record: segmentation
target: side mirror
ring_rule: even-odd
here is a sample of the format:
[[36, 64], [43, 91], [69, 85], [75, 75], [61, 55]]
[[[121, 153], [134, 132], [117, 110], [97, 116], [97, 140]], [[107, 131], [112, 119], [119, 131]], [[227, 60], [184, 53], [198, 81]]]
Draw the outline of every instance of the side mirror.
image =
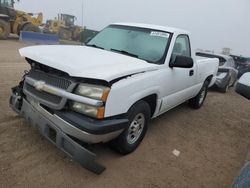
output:
[[241, 95], [250, 100], [250, 72], [243, 74], [239, 80], [236, 86], [236, 92]]
[[190, 57], [178, 55], [172, 55], [171, 60], [169, 65], [172, 69], [174, 67], [181, 68], [192, 68], [194, 63], [192, 58]]

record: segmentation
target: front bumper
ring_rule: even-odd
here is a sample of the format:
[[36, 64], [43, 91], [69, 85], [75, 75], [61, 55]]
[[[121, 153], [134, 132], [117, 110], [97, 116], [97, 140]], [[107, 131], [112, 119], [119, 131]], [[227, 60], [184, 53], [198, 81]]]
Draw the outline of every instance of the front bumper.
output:
[[14, 111], [23, 117], [28, 121], [34, 126], [38, 128], [40, 133], [46, 138], [54, 144], [68, 155], [74, 160], [78, 162], [87, 169], [93, 172], [98, 174], [102, 173], [106, 168], [95, 161], [96, 155], [81, 145], [69, 136], [72, 136], [86, 142], [91, 143], [105, 142], [118, 136], [123, 130], [123, 129], [117, 131], [104, 134], [94, 135], [81, 130], [73, 125], [67, 122], [55, 114], [51, 114], [46, 110], [38, 104], [34, 102], [29, 102], [25, 99], [21, 97], [14, 92], [10, 99], [10, 105]]

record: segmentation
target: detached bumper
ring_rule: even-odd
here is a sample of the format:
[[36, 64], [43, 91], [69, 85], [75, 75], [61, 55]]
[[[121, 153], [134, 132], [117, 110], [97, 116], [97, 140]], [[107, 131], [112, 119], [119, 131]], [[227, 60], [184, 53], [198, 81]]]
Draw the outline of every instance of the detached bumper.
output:
[[10, 105], [13, 110], [23, 117], [34, 126], [38, 128], [40, 133], [51, 142], [63, 151], [75, 161], [79, 163], [87, 169], [97, 174], [102, 173], [106, 168], [95, 161], [96, 155], [78, 143], [69, 136], [72, 136], [78, 138], [84, 138], [80, 140], [86, 141], [90, 141], [90, 143], [94, 143], [107, 141], [110, 139], [114, 138], [121, 133], [123, 129], [113, 132], [104, 134], [94, 135], [83, 131], [71, 124], [60, 118], [56, 114], [51, 114], [39, 105], [29, 103], [28, 101], [13, 93], [10, 99]]

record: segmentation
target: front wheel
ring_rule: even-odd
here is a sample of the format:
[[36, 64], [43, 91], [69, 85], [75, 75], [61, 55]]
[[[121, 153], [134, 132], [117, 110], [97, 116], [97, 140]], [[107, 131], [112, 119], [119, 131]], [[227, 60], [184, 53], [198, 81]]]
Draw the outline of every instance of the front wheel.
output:
[[147, 130], [151, 112], [150, 111], [150, 107], [147, 102], [142, 101], [140, 101], [131, 107], [128, 113], [128, 118], [129, 120], [128, 127], [119, 137], [112, 141], [110, 143], [111, 148], [118, 152], [119, 153], [125, 155], [130, 153], [134, 151], [139, 145], [143, 139], [145, 135]]
[[192, 108], [197, 109], [201, 108], [201, 107], [203, 104], [206, 98], [208, 90], [209, 82], [207, 81], [205, 81], [199, 93], [193, 98], [189, 100], [189, 106]]
[[7, 22], [4, 20], [0, 19], [0, 39], [5, 40], [7, 39], [10, 33], [10, 26], [9, 22]]
[[59, 31], [58, 35], [60, 39], [65, 40], [72, 40], [72, 31], [69, 29], [65, 28], [61, 28]]

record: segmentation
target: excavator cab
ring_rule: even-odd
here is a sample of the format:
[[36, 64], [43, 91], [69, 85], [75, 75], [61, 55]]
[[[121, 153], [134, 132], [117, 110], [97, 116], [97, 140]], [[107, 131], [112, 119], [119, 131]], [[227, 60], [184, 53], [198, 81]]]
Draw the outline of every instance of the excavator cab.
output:
[[13, 8], [14, 6], [14, 2], [15, 4], [14, 0], [0, 0], [0, 6], [3, 7], [9, 7]]
[[72, 15], [65, 14], [61, 14], [61, 21], [62, 19], [65, 23], [65, 26], [67, 27], [71, 27], [76, 25], [75, 24], [76, 17]]
[[0, 0], [0, 18], [3, 17], [8, 17], [12, 18], [15, 17], [14, 2], [15, 4], [14, 0]]

